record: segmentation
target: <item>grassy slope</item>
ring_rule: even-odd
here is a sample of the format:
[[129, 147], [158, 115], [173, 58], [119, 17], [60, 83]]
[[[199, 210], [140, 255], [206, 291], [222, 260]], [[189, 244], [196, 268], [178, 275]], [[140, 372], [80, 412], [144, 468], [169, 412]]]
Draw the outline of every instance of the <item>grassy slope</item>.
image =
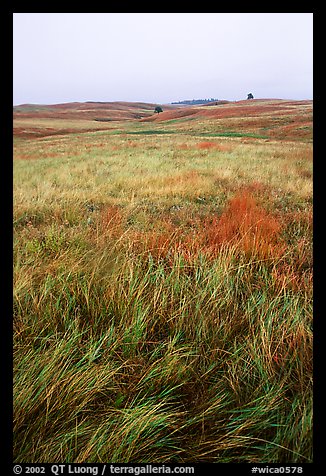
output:
[[[115, 128], [114, 123], [117, 121], [123, 121], [138, 120], [152, 115], [156, 105], [157, 104], [116, 101], [118, 102], [103, 102], [69, 103], [50, 105], [38, 105], [28, 104], [14, 107], [13, 113], [14, 121], [14, 133], [16, 137], [33, 138], [59, 134], [61, 135], [73, 132], [84, 132], [98, 130], [109, 130]], [[169, 105], [165, 105], [164, 110], [172, 110], [177, 108], [177, 106]]]
[[[16, 137], [14, 156], [15, 281], [14, 285], [15, 369], [15, 462], [303, 462], [312, 461], [312, 255], [312, 168], [311, 113], [310, 105], [292, 102], [284, 115], [284, 104], [265, 101], [254, 115], [236, 115], [235, 110], [226, 117], [203, 114], [150, 122], [114, 122], [114, 129], [80, 132], [77, 119], [66, 127], [71, 133], [33, 138]], [[50, 117], [54, 131], [63, 126]], [[231, 103], [209, 109], [226, 108], [233, 108]]]

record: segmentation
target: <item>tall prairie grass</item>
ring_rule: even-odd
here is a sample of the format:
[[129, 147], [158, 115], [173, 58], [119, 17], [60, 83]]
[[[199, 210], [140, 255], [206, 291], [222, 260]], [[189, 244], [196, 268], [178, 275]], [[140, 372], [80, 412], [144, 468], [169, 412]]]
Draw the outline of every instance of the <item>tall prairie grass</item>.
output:
[[241, 138], [210, 138], [209, 142], [200, 141], [199, 130], [185, 142], [185, 136], [175, 134], [123, 136], [104, 131], [15, 142], [14, 185], [14, 457], [16, 462], [107, 462], [125, 463], [204, 462], [297, 463], [312, 462], [312, 223], [311, 144], [296, 142], [241, 142]]

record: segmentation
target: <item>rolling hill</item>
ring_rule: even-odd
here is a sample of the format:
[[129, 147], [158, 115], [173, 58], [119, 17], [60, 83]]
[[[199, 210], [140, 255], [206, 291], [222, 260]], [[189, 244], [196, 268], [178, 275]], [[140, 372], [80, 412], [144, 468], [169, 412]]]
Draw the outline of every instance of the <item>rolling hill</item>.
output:
[[51, 135], [101, 130], [120, 129], [126, 130], [126, 124], [152, 123], [156, 130], [165, 131], [165, 123], [168, 127], [173, 124], [174, 133], [194, 133], [197, 129], [206, 135], [235, 134], [254, 134], [266, 139], [301, 140], [312, 141], [313, 101], [307, 100], [260, 99], [235, 101], [220, 101], [201, 106], [163, 105], [163, 112], [158, 114], [153, 112], [157, 104], [138, 102], [78, 102], [49, 105], [39, 105], [27, 104], [14, 107], [13, 113], [14, 123], [14, 137], [41, 137]]
[[[140, 119], [152, 114], [157, 104], [150, 103], [117, 101], [115, 102], [101, 102], [90, 101], [86, 102], [76, 102], [48, 105], [26, 104], [15, 106], [13, 110], [14, 114], [14, 118], [55, 118], [78, 119], [91, 119], [114, 120], [125, 120]], [[166, 105], [164, 109], [174, 109], [178, 106]]]

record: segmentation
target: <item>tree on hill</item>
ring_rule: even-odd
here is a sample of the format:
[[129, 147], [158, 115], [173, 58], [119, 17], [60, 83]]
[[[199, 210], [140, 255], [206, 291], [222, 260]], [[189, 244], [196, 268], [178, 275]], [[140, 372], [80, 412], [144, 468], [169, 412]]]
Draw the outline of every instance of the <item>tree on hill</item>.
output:
[[154, 112], [159, 114], [159, 113], [163, 112], [163, 108], [162, 110], [161, 106], [156, 106]]
[[254, 99], [254, 97], [252, 93], [249, 93], [247, 96], [247, 100]]

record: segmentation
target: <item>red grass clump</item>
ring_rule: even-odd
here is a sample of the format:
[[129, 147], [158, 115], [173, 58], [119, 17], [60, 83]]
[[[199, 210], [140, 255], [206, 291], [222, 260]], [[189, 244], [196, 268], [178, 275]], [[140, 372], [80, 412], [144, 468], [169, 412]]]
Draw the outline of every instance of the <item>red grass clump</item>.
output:
[[281, 229], [281, 225], [279, 221], [257, 204], [253, 196], [246, 191], [243, 191], [236, 195], [229, 203], [222, 215], [206, 221], [205, 227], [206, 239], [206, 247], [216, 252], [223, 244], [227, 243], [235, 245], [239, 249], [250, 255], [255, 255], [260, 258], [265, 258], [281, 254], [283, 249], [279, 235]]
[[216, 149], [220, 151], [228, 151], [232, 150], [232, 147], [228, 145], [221, 144], [214, 142], [206, 141], [204, 141], [197, 144], [196, 147], [200, 149], [212, 149], [212, 148]]
[[280, 235], [281, 225], [278, 219], [257, 204], [255, 199], [248, 191], [244, 190], [236, 195], [228, 204], [221, 216], [202, 220], [193, 218], [188, 220], [186, 228], [177, 227], [167, 216], [161, 223], [158, 229], [145, 233], [140, 241], [147, 251], [150, 251], [153, 256], [166, 259], [172, 259], [174, 253], [182, 254], [187, 261], [193, 260], [199, 253], [203, 253], [214, 258], [223, 246], [232, 246], [239, 251], [259, 259], [278, 258], [284, 253], [285, 247]]
[[178, 145], [178, 149], [185, 150], [189, 149], [189, 148], [188, 144], [184, 143]]
[[197, 148], [202, 149], [207, 149], [214, 148], [218, 145], [216, 143], [207, 141], [203, 141], [205, 142], [201, 142], [197, 144]]
[[154, 230], [150, 232], [146, 233], [146, 235], [143, 239], [147, 250], [155, 257], [160, 258], [164, 258], [168, 257], [171, 252], [175, 251], [178, 247], [178, 230], [173, 226], [171, 222], [165, 220], [164, 225], [166, 230], [157, 232], [159, 231]]
[[163, 231], [153, 231], [146, 235], [146, 248], [151, 250], [156, 256], [168, 258], [175, 252], [182, 254], [187, 261], [193, 260], [198, 254], [203, 253], [214, 258], [224, 246], [230, 246], [250, 257], [254, 257], [259, 259], [280, 258], [285, 250], [285, 245], [280, 235], [282, 228], [280, 221], [274, 216], [258, 205], [255, 199], [249, 191], [243, 190], [231, 199], [220, 217], [207, 218], [203, 220], [193, 218], [188, 220], [186, 229], [181, 229], [168, 220], [164, 220]]
[[[122, 239], [121, 244], [125, 243], [136, 252], [149, 252], [154, 257], [173, 262], [174, 253], [182, 254], [185, 259], [190, 262], [202, 253], [214, 259], [220, 252], [221, 248], [227, 246], [248, 256], [260, 259], [277, 259], [283, 256], [286, 244], [281, 236], [282, 226], [278, 219], [258, 204], [250, 190], [243, 189], [230, 200], [221, 215], [202, 219], [190, 216], [185, 220], [181, 218], [182, 226], [178, 226], [169, 215], [160, 218], [153, 230], [143, 231], [129, 229], [126, 235], [126, 219], [120, 207], [112, 205], [105, 208], [101, 213], [101, 231], [103, 236], [115, 239]], [[283, 287], [283, 272], [282, 276], [278, 276], [278, 280]], [[191, 181], [197, 175], [189, 172]], [[285, 273], [288, 279], [289, 273]], [[301, 261], [305, 258], [300, 256]]]
[[115, 205], [110, 205], [105, 208], [101, 213], [100, 225], [102, 232], [108, 236], [116, 238], [120, 237], [123, 233], [123, 224], [124, 218], [122, 213], [119, 207]]

